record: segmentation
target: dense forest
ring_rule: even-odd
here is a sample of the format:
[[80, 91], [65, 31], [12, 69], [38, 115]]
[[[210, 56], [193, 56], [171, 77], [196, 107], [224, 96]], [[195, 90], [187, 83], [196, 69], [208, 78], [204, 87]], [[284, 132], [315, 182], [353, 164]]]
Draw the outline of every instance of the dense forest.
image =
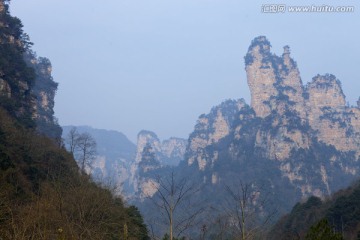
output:
[[[273, 228], [269, 235], [269, 239], [351, 239], [360, 239], [360, 182], [358, 181], [346, 189], [340, 190], [327, 199], [321, 199], [317, 197], [311, 197], [302, 203], [297, 203], [289, 214], [283, 216]], [[315, 238], [314, 233], [320, 234], [326, 232], [327, 230], [331, 237], [328, 235]]]
[[[35, 89], [36, 82], [45, 79], [41, 74], [41, 68], [36, 68], [35, 54], [31, 50], [31, 43], [28, 36], [22, 31], [22, 24], [20, 20], [10, 15], [8, 1], [0, 0], [0, 187], [0, 240], [57, 239], [148, 239], [146, 227], [140, 214], [136, 207], [127, 205], [120, 196], [115, 196], [110, 188], [106, 186], [101, 187], [92, 181], [90, 177], [79, 169], [72, 154], [66, 151], [59, 139], [51, 138], [51, 129], [57, 131], [56, 137], [61, 133], [55, 119], [51, 118], [47, 125], [37, 126], [39, 115], [43, 114], [36, 104], [39, 87]], [[49, 61], [41, 58], [37, 66], [50, 66]], [[56, 84], [50, 82], [49, 91], [55, 92]], [[46, 84], [41, 83], [41, 90], [45, 92]], [[53, 115], [52, 106], [49, 111]]]
[[24, 127], [12, 118], [2, 109], [0, 113], [0, 180], [1, 184], [0, 197], [0, 239], [111, 239], [147, 239], [147, 230], [137, 209], [133, 206], [127, 207], [120, 197], [114, 197], [110, 190], [98, 187], [86, 174], [81, 174], [71, 154], [56, 144], [53, 140], [37, 134], [32, 130]]

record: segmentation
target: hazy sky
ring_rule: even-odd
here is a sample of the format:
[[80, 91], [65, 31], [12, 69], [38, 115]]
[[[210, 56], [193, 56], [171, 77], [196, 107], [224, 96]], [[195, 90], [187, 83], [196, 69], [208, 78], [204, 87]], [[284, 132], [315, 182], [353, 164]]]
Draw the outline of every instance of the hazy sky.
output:
[[[198, 116], [209, 111], [214, 106], [229, 98], [243, 98], [250, 103], [243, 58], [252, 39], [260, 35], [267, 36], [273, 47], [272, 51], [281, 56], [283, 45], [290, 45], [293, 57], [298, 64], [303, 82], [307, 82], [317, 74], [331, 73], [341, 80], [348, 101], [353, 105], [360, 95], [360, 73], [359, 69], [360, 45], [360, 1], [300, 0], [280, 1], [198, 0], [11, 0], [11, 13], [22, 20], [25, 30], [35, 44], [33, 48], [39, 55], [50, 59], [53, 66], [53, 74], [55, 81], [59, 83], [55, 111], [61, 125], [89, 125], [97, 128], [117, 130], [126, 134], [131, 140], [135, 141], [137, 133], [143, 129], [155, 131], [162, 140], [171, 136], [186, 137], [192, 132]], [[261, 13], [261, 7], [267, 3], [294, 5], [310, 5], [355, 6], [355, 12], [349, 13]]]

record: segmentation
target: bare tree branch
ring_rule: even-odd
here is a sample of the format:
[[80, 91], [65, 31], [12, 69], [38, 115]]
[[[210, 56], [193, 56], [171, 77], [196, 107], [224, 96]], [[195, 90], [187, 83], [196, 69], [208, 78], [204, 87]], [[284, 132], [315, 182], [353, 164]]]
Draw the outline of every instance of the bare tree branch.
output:
[[69, 150], [77, 161], [79, 166], [82, 173], [85, 173], [87, 169], [91, 170], [92, 165], [93, 161], [95, 158], [97, 153], [96, 148], [96, 142], [94, 138], [88, 133], [81, 133], [81, 134], [77, 131], [76, 127], [73, 127], [70, 131], [67, 137], [66, 141]]
[[[254, 184], [245, 183], [240, 181], [238, 185], [234, 187], [224, 186], [230, 198], [226, 201], [228, 206], [226, 210], [229, 220], [231, 224], [231, 228], [234, 232], [235, 235], [240, 236], [240, 240], [247, 240], [254, 239], [269, 223], [274, 217], [276, 213], [276, 210], [271, 210], [270, 203], [270, 196], [265, 190], [261, 191], [259, 187]], [[261, 213], [265, 216], [260, 217]], [[267, 212], [263, 212], [265, 208]]]
[[196, 204], [192, 204], [190, 200], [199, 190], [195, 185], [189, 182], [188, 179], [183, 178], [179, 179], [176, 176], [176, 175], [173, 169], [168, 176], [157, 176], [156, 181], [157, 183], [155, 187], [157, 191], [155, 195], [151, 197], [149, 197], [154, 204], [161, 212], [165, 218], [168, 225], [169, 231], [170, 239], [173, 239], [173, 236], [179, 236], [183, 233], [188, 229], [193, 226], [198, 216], [204, 211], [204, 207], [200, 207]]

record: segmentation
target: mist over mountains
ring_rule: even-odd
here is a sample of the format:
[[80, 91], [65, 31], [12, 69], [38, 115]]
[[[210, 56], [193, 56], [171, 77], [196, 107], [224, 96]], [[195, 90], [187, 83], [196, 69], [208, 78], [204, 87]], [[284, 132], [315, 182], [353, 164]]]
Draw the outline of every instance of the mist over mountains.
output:
[[[313, 195], [323, 196], [329, 194], [341, 185], [345, 186], [349, 182], [334, 179], [338, 173], [347, 179], [351, 179], [357, 175], [358, 169], [357, 162], [359, 157], [360, 135], [360, 111], [358, 106], [353, 107], [346, 105], [345, 96], [341, 88], [341, 83], [334, 75], [328, 74], [315, 76], [311, 82], [304, 86], [296, 63], [290, 56], [290, 48], [285, 45], [283, 55], [279, 57], [272, 53], [270, 43], [264, 36], [254, 38], [245, 57], [246, 70], [252, 97], [250, 106], [243, 100], [228, 100], [213, 108], [209, 114], [200, 116], [194, 129], [187, 141], [180, 139], [172, 138], [161, 143], [154, 132], [142, 131], [138, 134], [137, 150], [128, 142], [116, 149], [119, 155], [122, 150], [129, 161], [134, 161], [135, 165], [141, 162], [142, 152], [147, 145], [154, 153], [155, 160], [162, 166], [171, 165], [175, 166], [182, 160], [189, 166], [196, 166], [200, 174], [211, 172], [206, 181], [210, 181], [214, 184], [218, 183], [222, 177], [218, 176], [217, 167], [223, 166], [227, 163], [253, 162], [258, 158], [276, 165], [282, 179], [286, 179], [302, 197]], [[105, 138], [99, 136], [100, 146], [100, 152], [106, 149], [101, 145]], [[113, 139], [105, 140], [113, 143]], [[116, 148], [116, 144], [108, 149]]]
[[[192, 181], [200, 186], [200, 192], [194, 196], [199, 202], [207, 202], [207, 206], [221, 206], [226, 198], [225, 186], [229, 186], [240, 182], [249, 184], [253, 192], [258, 192], [260, 196], [266, 196], [272, 201], [272, 207], [268, 209], [261, 208], [256, 202], [252, 203], [259, 216], [265, 215], [275, 208], [279, 216], [289, 211], [295, 203], [311, 196], [323, 198], [348, 185], [359, 177], [360, 136], [360, 106], [348, 106], [340, 82], [333, 74], [316, 75], [308, 84], [304, 85], [296, 62], [290, 57], [290, 47], [285, 45], [283, 55], [277, 56], [271, 52], [271, 45], [267, 37], [261, 36], [253, 40], [244, 59], [248, 83], [251, 93], [251, 103], [247, 104], [244, 99], [234, 100], [227, 100], [211, 109], [210, 113], [200, 115], [192, 132], [187, 140], [174, 138], [161, 142], [154, 132], [141, 131], [138, 136], [136, 152], [132, 146], [133, 156], [127, 159], [128, 165], [123, 174], [127, 176], [125, 182], [132, 201], [140, 207], [148, 220], [157, 216], [158, 212], [150, 210], [153, 206], [148, 198], [157, 196], [159, 178], [173, 172]], [[214, 211], [211, 218], [216, 219], [224, 213]]]
[[172, 137], [161, 141], [154, 132], [143, 130], [138, 133], [137, 142], [133, 143], [121, 132], [98, 129], [87, 126], [60, 126], [54, 114], [54, 99], [58, 84], [53, 80], [51, 61], [32, 52], [30, 38], [23, 32], [21, 21], [9, 14], [9, 1], [1, 0], [0, 6], [0, 239], [170, 239], [234, 239], [241, 235], [241, 239], [312, 239], [320, 234], [323, 239], [357, 239], [360, 235], [360, 193], [358, 180], [360, 168], [360, 97], [356, 107], [347, 104], [340, 80], [330, 73], [315, 76], [305, 86], [297, 64], [291, 56], [290, 46], [285, 46], [281, 56], [272, 53], [270, 41], [263, 35], [253, 39], [244, 58], [247, 81], [251, 95], [251, 103], [246, 103], [245, 99], [226, 100], [210, 109], [209, 113], [200, 115], [187, 139]]

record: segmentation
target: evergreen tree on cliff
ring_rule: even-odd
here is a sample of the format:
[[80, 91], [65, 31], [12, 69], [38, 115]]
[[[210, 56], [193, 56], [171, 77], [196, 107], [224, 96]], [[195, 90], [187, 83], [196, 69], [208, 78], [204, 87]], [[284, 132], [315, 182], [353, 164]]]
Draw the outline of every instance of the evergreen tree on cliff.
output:
[[[126, 228], [129, 232], [128, 239], [148, 239], [146, 227], [137, 209], [132, 207], [127, 207], [120, 196], [114, 196], [110, 190], [101, 188], [94, 183], [87, 174], [79, 174], [79, 169], [72, 155], [52, 139], [58, 135], [59, 127], [39, 126], [40, 121], [48, 121], [55, 126], [56, 122], [53, 118], [53, 98], [57, 86], [49, 75], [51, 68], [50, 62], [43, 58], [36, 58], [32, 51], [28, 36], [23, 32], [21, 20], [11, 16], [9, 12], [9, 1], [0, 0], [0, 187], [0, 240], [20, 240], [35, 239], [39, 240], [58, 239], [121, 239]], [[36, 87], [36, 80], [44, 80], [41, 85]]]

